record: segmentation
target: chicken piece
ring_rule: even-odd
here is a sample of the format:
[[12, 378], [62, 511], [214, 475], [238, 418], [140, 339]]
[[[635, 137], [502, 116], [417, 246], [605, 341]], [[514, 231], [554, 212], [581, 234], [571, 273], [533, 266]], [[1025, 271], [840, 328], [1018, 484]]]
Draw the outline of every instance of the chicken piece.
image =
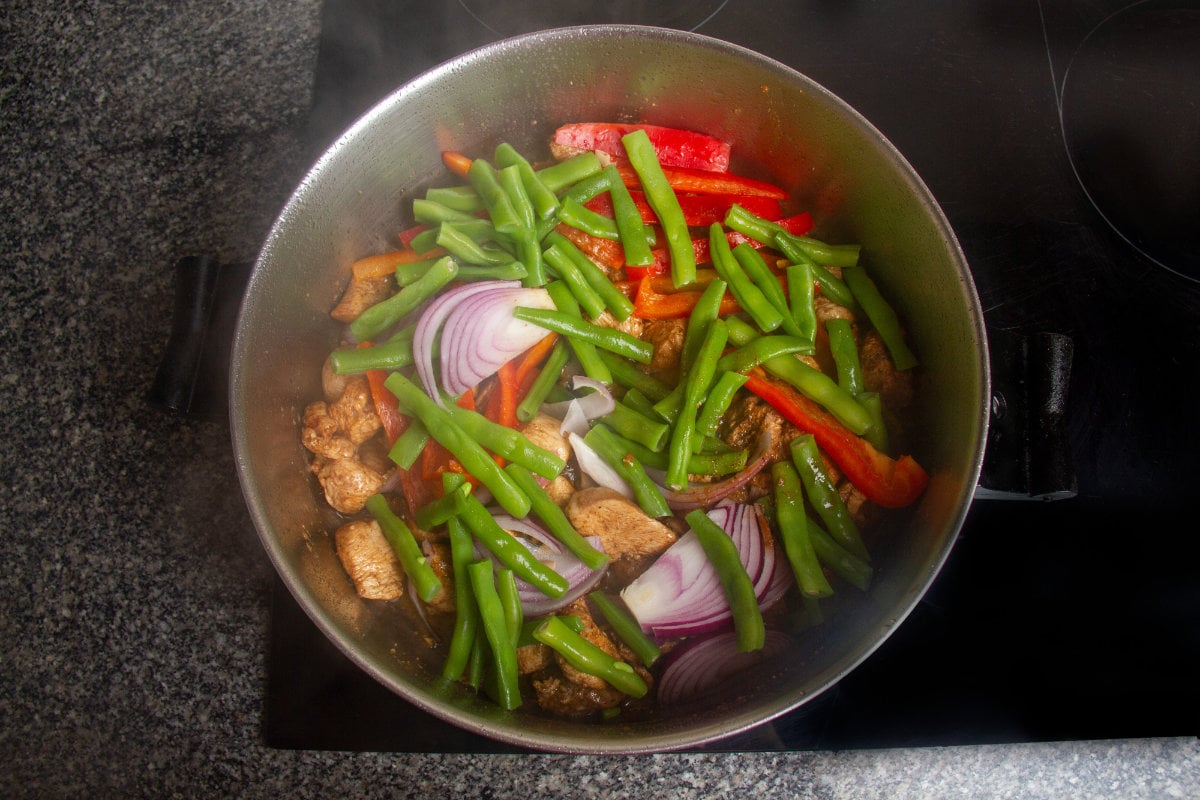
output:
[[350, 374], [340, 374], [335, 372], [332, 367], [331, 358], [327, 357], [322, 367], [321, 380], [323, 393], [326, 401], [332, 403], [342, 396], [348, 383], [354, 376]]
[[879, 393], [885, 407], [894, 412], [902, 411], [913, 402], [913, 377], [911, 371], [901, 371], [896, 369], [884, 342], [876, 331], [872, 330], [862, 337], [859, 353], [864, 385], [867, 390]]
[[[580, 636], [607, 654], [616, 658], [621, 658], [616, 645], [596, 623], [585, 600], [577, 599], [567, 606], [562, 613], [579, 617], [584, 626]], [[598, 690], [609, 688], [609, 684], [600, 677], [583, 672], [575, 668], [564, 658], [556, 653], [555, 658], [565, 678], [578, 685]]]
[[654, 346], [651, 363], [643, 368], [646, 372], [657, 375], [661, 374], [669, 383], [678, 377], [686, 328], [686, 320], [682, 319], [648, 320], [643, 327], [642, 338]]
[[[568, 439], [561, 432], [561, 421], [551, 416], [540, 412], [521, 428], [521, 432], [534, 444], [553, 453], [568, 462], [572, 451]], [[545, 485], [546, 492], [557, 505], [563, 506], [574, 492], [574, 486], [569, 476], [562, 474]]]
[[448, 544], [443, 542], [427, 542], [422, 549], [426, 554], [428, 563], [441, 583], [441, 591], [426, 604], [433, 611], [444, 613], [454, 613], [456, 606], [454, 596], [454, 582], [450, 548]]
[[[563, 161], [585, 152], [590, 152], [583, 149], [550, 141], [549, 148], [552, 157], [557, 161]], [[614, 162], [613, 156], [607, 153], [600, 151], [594, 151], [601, 164], [606, 166]]]
[[769, 403], [754, 395], [749, 394], [734, 401], [724, 416], [718, 431], [722, 439], [735, 448], [748, 448], [752, 450], [756, 447], [764, 430], [770, 431], [772, 439], [770, 462], [790, 458], [790, 444], [799, 433], [799, 429], [780, 415]]
[[396, 283], [392, 276], [381, 276], [350, 281], [338, 303], [330, 312], [330, 316], [341, 322], [348, 323], [352, 322], [366, 309], [387, 298], [392, 292]]
[[340, 398], [329, 406], [329, 414], [335, 421], [340, 431], [356, 445], [361, 444], [383, 427], [375, 408], [366, 376], [356, 375], [348, 381]]
[[326, 499], [330, 506], [341, 513], [349, 515], [355, 514], [363, 509], [368, 498], [377, 492], [386, 480], [384, 476], [361, 463], [355, 456], [332, 460], [319, 459], [313, 465], [317, 478], [323, 489]]
[[353, 457], [356, 451], [355, 444], [339, 432], [337, 423], [329, 413], [328, 405], [322, 401], [317, 401], [308, 405], [304, 411], [301, 435], [302, 444], [313, 453], [327, 459], [334, 460]]
[[404, 573], [394, 551], [384, 535], [378, 523], [373, 520], [355, 520], [344, 525], [335, 532], [336, 550], [343, 567], [351, 579], [358, 594], [366, 599], [391, 600], [398, 598], [404, 592]]
[[517, 654], [518, 674], [524, 676], [545, 670], [553, 665], [552, 650], [547, 646], [539, 642], [522, 646], [517, 648]]
[[623, 321], [619, 321], [613, 316], [611, 312], [606, 310], [598, 317], [594, 320], [595, 324], [617, 330], [628, 334], [637, 338], [642, 338], [644, 329], [646, 322], [640, 318], [632, 315]]
[[677, 536], [669, 527], [645, 514], [638, 505], [614, 490], [604, 487], [590, 487], [574, 493], [565, 508], [568, 518], [582, 535], [600, 537], [604, 551], [615, 561], [624, 558], [637, 558], [660, 553], [676, 541]]
[[842, 481], [837, 487], [839, 494], [853, 521], [861, 531], [872, 527], [878, 516], [878, 506], [870, 502], [866, 496], [856, 487], [848, 481]]
[[813, 306], [816, 317], [819, 323], [823, 326], [826, 321], [830, 319], [837, 318], [845, 319], [855, 323], [856, 318], [853, 312], [849, 309], [833, 301], [826, 297], [818, 295], [814, 300]]
[[545, 710], [558, 716], [573, 718], [583, 718], [591, 716], [602, 710], [619, 706], [625, 697], [622, 693], [606, 684], [604, 689], [595, 689], [574, 683], [556, 674], [551, 674], [547, 677], [532, 680], [538, 705]]

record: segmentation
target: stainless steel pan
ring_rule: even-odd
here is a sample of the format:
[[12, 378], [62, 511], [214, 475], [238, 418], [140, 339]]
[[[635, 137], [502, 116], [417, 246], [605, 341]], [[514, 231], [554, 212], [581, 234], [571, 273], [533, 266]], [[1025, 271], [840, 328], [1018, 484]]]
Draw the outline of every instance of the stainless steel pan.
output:
[[[687, 748], [729, 736], [788, 712], [830, 687], [871, 654], [904, 619], [934, 579], [957, 536], [980, 472], [988, 423], [989, 371], [983, 319], [971, 276], [950, 226], [929, 191], [905, 160], [869, 122], [821, 86], [765, 56], [696, 34], [631, 26], [597, 26], [544, 31], [503, 41], [463, 55], [411, 81], [376, 106], [330, 147], [298, 187], [271, 230], [248, 284], [232, 354], [230, 399], [233, 440], [243, 491], [266, 552], [297, 600], [323, 632], [362, 669], [418, 707], [478, 734], [534, 749], [573, 752], [642, 752]], [[438, 656], [411, 644], [407, 619], [359, 600], [337, 561], [328, 532], [335, 522], [315, 494], [297, 431], [303, 405], [319, 396], [319, 364], [338, 339], [340, 327], [327, 316], [356, 257], [392, 246], [410, 200], [443, 173], [441, 150], [487, 153], [502, 140], [530, 153], [543, 152], [552, 129], [565, 121], [634, 120], [699, 129], [733, 142], [739, 171], [759, 174], [797, 190], [802, 206], [813, 211], [822, 238], [862, 243], [873, 275], [904, 316], [920, 358], [921, 439], [915, 454], [933, 478], [919, 505], [890, 517], [885, 544], [876, 551], [877, 580], [871, 591], [846, 603], [781, 662], [727, 686], [720, 702], [661, 710], [646, 720], [596, 725], [549, 719], [529, 709], [510, 714], [438, 680]]]

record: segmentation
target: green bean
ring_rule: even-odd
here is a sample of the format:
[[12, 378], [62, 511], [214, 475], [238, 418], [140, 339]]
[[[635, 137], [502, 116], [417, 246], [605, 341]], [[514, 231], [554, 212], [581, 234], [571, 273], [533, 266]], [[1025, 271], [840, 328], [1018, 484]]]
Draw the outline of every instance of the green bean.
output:
[[[522, 646], [540, 644], [533, 636], [533, 631], [543, 622], [544, 617], [524, 620], [518, 644]], [[555, 616], [569, 628], [577, 633], [582, 633], [587, 627], [582, 618], [573, 614], [560, 614]]]
[[662, 654], [661, 650], [653, 640], [645, 634], [637, 620], [618, 602], [601, 590], [595, 590], [587, 595], [617, 635], [641, 660], [646, 667], [650, 667]]
[[733, 372], [743, 373], [765, 362], [777, 357], [793, 354], [811, 355], [816, 349], [811, 340], [789, 335], [766, 335], [757, 337], [722, 357], [717, 365], [718, 369]]
[[550, 391], [554, 387], [569, 356], [567, 343], [561, 338], [555, 342], [540, 371], [527, 393], [517, 408], [517, 419], [523, 422], [528, 422], [534, 418]]
[[814, 306], [815, 288], [815, 280], [812, 268], [808, 263], [789, 265], [785, 270], [788, 286], [789, 311], [800, 332], [800, 337], [815, 341], [817, 323]]
[[[681, 348], [680, 361], [680, 375], [686, 375], [694, 361], [710, 325], [719, 318], [720, 306], [728, 286], [724, 280], [717, 278], [709, 282], [698, 299], [688, 319]], [[655, 402], [655, 412], [667, 422], [674, 422], [677, 417], [685, 387], [685, 381], [681, 380], [668, 395]]]
[[653, 146], [644, 130], [637, 129], [621, 138], [631, 165], [638, 176], [649, 204], [657, 216], [667, 242], [673, 284], [677, 287], [693, 284], [696, 279], [695, 255], [689, 230], [679, 202], [662, 169]]
[[495, 148], [494, 159], [499, 167], [516, 166], [536, 217], [540, 219], [550, 219], [558, 209], [559, 202], [554, 192], [533, 169], [530, 163], [510, 143], [501, 143]]
[[[744, 449], [738, 450], [729, 450], [719, 451], [706, 451], [691, 454], [688, 465], [688, 474], [717, 476], [733, 474], [744, 469], [748, 461], [749, 451]], [[607, 434], [614, 437], [620, 450], [633, 456], [645, 467], [665, 470], [667, 466], [667, 453], [653, 451], [639, 443], [626, 439], [603, 425], [595, 425], [593, 429], [604, 427]]]
[[864, 390], [862, 370], [856, 341], [851, 322], [847, 319], [834, 317], [827, 320], [825, 325], [829, 340], [832, 357], [834, 361], [839, 385], [851, 394], [857, 396]]
[[[403, 287], [412, 283], [422, 276], [437, 262], [438, 257], [416, 261], [397, 264], [394, 274], [397, 285]], [[423, 232], [420, 236], [431, 233], [428, 246], [418, 246], [418, 237], [413, 239], [410, 245], [415, 250], [426, 251], [436, 246], [435, 238], [441, 226], [437, 228], [431, 228]]]
[[505, 568], [496, 569], [495, 578], [495, 584], [504, 614], [505, 623], [507, 628], [512, 646], [516, 648], [523, 622], [523, 612], [515, 575], [512, 570]]
[[468, 686], [477, 691], [482, 687], [485, 666], [489, 658], [490, 653], [482, 623], [476, 625], [474, 642], [473, 642], [466, 670], [464, 681]]
[[618, 232], [618, 238], [621, 243], [626, 264], [637, 266], [644, 266], [654, 263], [654, 257], [649, 244], [646, 240], [646, 228], [639, 210], [618, 172], [616, 166], [610, 165], [604, 169], [609, 181], [609, 190], [612, 202], [614, 217], [614, 225]]
[[465, 185], [457, 185], [449, 187], [433, 187], [426, 190], [425, 199], [467, 214], [476, 212], [486, 209], [483, 200], [473, 187]]
[[775, 240], [776, 247], [794, 264], [805, 264], [812, 270], [822, 295], [834, 302], [858, 314], [861, 310], [851, 291], [844, 281], [836, 276], [828, 269], [815, 261], [785, 233], [777, 236]]
[[720, 276], [728, 285], [730, 291], [744, 310], [761, 330], [765, 332], [773, 331], [783, 323], [783, 314], [773, 305], [746, 274], [732, 252], [720, 223], [713, 223], [710, 227], [710, 253], [714, 268]]
[[654, 413], [653, 406], [653, 402], [640, 390], [636, 388], [630, 388], [625, 391], [621, 398], [621, 402], [629, 408], [638, 412], [644, 416], [647, 416]]
[[467, 472], [482, 482], [492, 493], [498, 503], [513, 516], [524, 517], [530, 509], [529, 500], [500, 468], [489, 454], [456, 423], [448, 411], [426, 395], [424, 391], [399, 373], [391, 373], [385, 380], [385, 386], [421, 420], [426, 430], [459, 461]]
[[619, 691], [634, 698], [643, 697], [649, 689], [645, 682], [630, 665], [616, 659], [569, 628], [557, 616], [550, 616], [534, 629], [533, 637], [553, 649], [578, 670], [601, 678]]
[[525, 264], [517, 260], [512, 260], [507, 263], [495, 266], [467, 265], [460, 265], [458, 273], [458, 280], [469, 282], [487, 280], [518, 280], [527, 282], [531, 273]]
[[582, 439], [589, 446], [630, 485], [636, 502], [648, 516], [655, 518], [670, 516], [671, 511], [660, 489], [648, 476], [642, 463], [631, 450], [623, 445], [623, 440], [606, 426], [599, 424], [593, 426]]
[[562, 194], [560, 198], [560, 204], [569, 200], [584, 204], [605, 192], [609, 191], [611, 183], [610, 174], [602, 166], [599, 171], [569, 186]]
[[862, 591], [866, 591], [871, 585], [873, 570], [868, 562], [860, 558], [842, 546], [814, 520], [810, 516], [807, 520], [807, 527], [813, 547], [820, 561], [836, 575]]
[[543, 254], [541, 244], [541, 235], [535, 228], [524, 228], [512, 234], [515, 240], [518, 258], [525, 265], [527, 274], [522, 282], [525, 287], [533, 287], [544, 286], [546, 282]]
[[522, 228], [527, 229], [532, 229], [535, 222], [535, 213], [521, 177], [519, 168], [514, 164], [496, 170], [497, 180], [516, 212]]
[[591, 545], [577, 530], [563, 511], [537, 482], [527, 469], [516, 463], [510, 463], [505, 468], [514, 481], [531, 499], [532, 513], [538, 517], [549, 532], [565, 547], [583, 563], [593, 570], [599, 569], [610, 561], [609, 556]]
[[652, 401], [658, 401], [670, 394], [673, 389], [653, 376], [642, 371], [627, 359], [611, 353], [599, 351], [599, 357], [611, 374], [611, 380], [615, 380], [619, 384], [629, 389], [636, 389]]
[[723, 222], [725, 226], [750, 238], [764, 245], [771, 245], [774, 237], [780, 233], [789, 233], [786, 229], [777, 223], [763, 218], [753, 214], [739, 204], [733, 204], [728, 211]]
[[802, 484], [794, 466], [785, 461], [779, 461], [772, 465], [772, 475], [774, 486], [775, 512], [783, 545], [798, 586], [806, 597], [825, 597], [832, 594], [833, 590], [823, 572], [809, 536]]
[[450, 257], [442, 257], [423, 276], [391, 297], [364, 310], [349, 326], [357, 341], [367, 341], [396, 324], [453, 280], [458, 272], [458, 265]]
[[561, 597], [569, 587], [567, 581], [555, 570], [536, 559], [529, 549], [508, 531], [501, 527], [489, 510], [470, 492], [464, 495], [464, 508], [458, 516], [471, 530], [479, 542], [498, 559], [501, 565], [513, 570], [517, 576], [550, 597]]
[[558, 214], [559, 220], [568, 225], [596, 237], [612, 240], [620, 240], [620, 235], [615, 220], [611, 218], [592, 210], [573, 198], [565, 198], [561, 203]]
[[871, 424], [863, 435], [879, 452], [886, 453], [889, 449], [889, 438], [886, 423], [884, 419], [882, 397], [878, 392], [869, 392], [863, 391], [857, 396], [857, 400], [867, 411], [871, 418]]
[[456, 209], [436, 200], [419, 198], [414, 200], [412, 205], [414, 218], [418, 223], [434, 226], [438, 226], [446, 222], [454, 222], [471, 223], [480, 219], [469, 212]]
[[464, 482], [462, 486], [450, 491], [445, 491], [442, 496], [433, 500], [415, 511], [414, 520], [420, 529], [429, 530], [446, 522], [451, 518], [460, 513], [464, 505], [463, 496], [469, 492], [469, 488]]
[[468, 564], [467, 570], [479, 609], [481, 625], [492, 651], [496, 680], [497, 695], [496, 700], [505, 710], [513, 710], [521, 705], [521, 700], [518, 679], [516, 652], [507, 624], [504, 608], [494, 581], [492, 563], [486, 559]]
[[869, 556], [858, 529], [835, 486], [826, 472], [823, 459], [812, 434], [801, 434], [792, 441], [790, 448], [792, 459], [802, 482], [809, 502], [827, 527], [830, 534], [838, 543], [863, 560], [869, 560]]
[[822, 264], [838, 266], [851, 266], [857, 263], [860, 250], [859, 245], [830, 245], [810, 237], [795, 235], [777, 223], [763, 219], [752, 214], [743, 207], [735, 204], [726, 215], [725, 224], [732, 229], [742, 233], [766, 245], [774, 244], [791, 259], [795, 260], [792, 254], [796, 249], [804, 253], [804, 259]]
[[643, 364], [649, 364], [653, 353], [653, 345], [622, 331], [598, 325], [571, 314], [560, 311], [517, 306], [513, 312], [514, 318], [534, 324], [572, 339], [589, 343], [596, 347], [626, 357]]
[[330, 356], [330, 363], [334, 372], [338, 374], [359, 373], [374, 369], [385, 370], [396, 370], [414, 363], [412, 346], [414, 327], [410, 326], [386, 342], [367, 347], [334, 350]]
[[688, 483], [687, 467], [692, 453], [697, 413], [713, 380], [719, 359], [726, 343], [728, 334], [725, 323], [719, 319], [711, 323], [695, 359], [686, 375], [684, 396], [679, 415], [674, 424], [668, 448], [668, 463], [665, 480], [667, 487], [678, 490], [686, 487]]
[[737, 392], [748, 379], [746, 375], [733, 371], [724, 371], [717, 378], [698, 415], [696, 424], [697, 444], [702, 444], [710, 437], [715, 436], [721, 418], [730, 406]]
[[523, 220], [501, 183], [497, 171], [485, 159], [477, 158], [469, 166], [467, 178], [483, 200], [486, 208], [495, 228], [502, 233], [511, 233], [520, 229], [524, 226]]
[[478, 611], [471, 589], [467, 567], [475, 558], [473, 540], [461, 520], [451, 516], [447, 521], [455, 595], [455, 621], [442, 674], [447, 680], [458, 680], [467, 667], [479, 622]]
[[[783, 380], [826, 409], [855, 434], [862, 435], [870, 426], [871, 418], [865, 408], [833, 379], [799, 359], [789, 355], [768, 359], [761, 365], [769, 372]], [[726, 319], [731, 341], [740, 346], [746, 345], [759, 335], [752, 327], [736, 317]]]
[[634, 309], [634, 304], [622, 291], [615, 286], [607, 274], [572, 242], [560, 233], [552, 232], [545, 238], [548, 243], [564, 252], [575, 264], [584, 278], [604, 301], [605, 305], [618, 321], [624, 321], [630, 317]]
[[447, 222], [439, 226], [436, 244], [442, 247], [458, 260], [467, 264], [497, 266], [505, 265], [515, 260], [511, 254], [498, 248], [486, 248], [459, 230], [455, 223]]
[[430, 603], [442, 590], [442, 585], [422, 552], [411, 530], [391, 509], [385, 497], [380, 494], [373, 494], [366, 502], [365, 508], [378, 523], [421, 600]]
[[746, 274], [761, 291], [766, 299], [779, 313], [782, 321], [781, 328], [793, 336], [803, 338], [803, 333], [792, 316], [786, 295], [777, 277], [759, 252], [748, 243], [743, 242], [732, 248], [732, 253]]
[[[606, 363], [601, 356], [601, 351], [592, 343], [576, 338], [568, 338], [567, 341], [584, 372], [587, 376], [606, 384], [611, 383], [612, 375]], [[566, 284], [559, 279], [546, 285], [546, 289], [558, 310], [582, 321], [582, 313], [576, 300]]]
[[389, 450], [388, 456], [391, 461], [403, 469], [410, 469], [419, 457], [430, 438], [429, 433], [419, 418], [411, 417], [408, 425], [392, 445]]
[[595, 152], [587, 151], [552, 165], [543, 168], [537, 171], [538, 177], [551, 191], [557, 193], [570, 186], [603, 171], [604, 166]]
[[700, 508], [688, 513], [685, 518], [717, 574], [732, 612], [737, 645], [739, 652], [749, 652], [761, 649], [765, 642], [765, 626], [752, 582], [744, 567], [732, 538]]
[[603, 418], [603, 422], [625, 438], [636, 441], [655, 451], [661, 450], [667, 439], [670, 429], [668, 425], [645, 415], [620, 401], [616, 401], [613, 410]]
[[915, 367], [919, 362], [907, 344], [896, 313], [892, 307], [883, 297], [874, 282], [861, 267], [843, 270], [843, 278], [886, 346], [896, 369], [903, 371]]
[[793, 242], [799, 247], [815, 262], [825, 265], [843, 267], [852, 267], [858, 264], [861, 247], [855, 244], [834, 245], [806, 236], [800, 236], [785, 231], [786, 238]]
[[446, 406], [451, 418], [463, 431], [486, 449], [506, 459], [520, 464], [548, 480], [556, 478], [566, 466], [566, 462], [556, 454], [535, 444], [519, 431], [491, 420], [479, 412], [451, 404]]
[[577, 302], [590, 319], [596, 319], [604, 313], [606, 307], [602, 298], [584, 278], [574, 261], [561, 249], [556, 246], [551, 246], [544, 251], [544, 259], [554, 270], [557, 276], [567, 285]]

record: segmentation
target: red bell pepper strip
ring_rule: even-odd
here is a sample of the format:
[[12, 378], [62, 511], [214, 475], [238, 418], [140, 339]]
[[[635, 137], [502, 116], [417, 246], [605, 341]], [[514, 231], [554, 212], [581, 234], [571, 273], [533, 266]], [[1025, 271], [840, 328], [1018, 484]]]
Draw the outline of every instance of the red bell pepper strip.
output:
[[[653, 249], [654, 262], [644, 267], [624, 266], [629, 279], [638, 280], [647, 275], [655, 277], [669, 273], [669, 253], [664, 249]], [[796, 235], [802, 235], [810, 231], [813, 225], [811, 216], [807, 211], [774, 221]], [[707, 236], [692, 240], [697, 264], [706, 264], [711, 262]], [[743, 242], [747, 242], [758, 248], [767, 246], [735, 231], [728, 231], [726, 237], [730, 244], [731, 248]]]
[[[460, 463], [452, 457], [449, 451], [434, 438], [430, 438], [423, 450], [421, 456], [422, 478], [427, 481], [440, 480], [441, 473], [447, 470], [464, 474], [472, 485], [477, 485], [477, 480], [463, 469]], [[456, 403], [459, 407], [470, 410], [475, 410], [474, 389], [469, 389], [460, 396]]]
[[662, 165], [684, 167], [708, 171], [728, 172], [731, 147], [728, 143], [709, 135], [687, 130], [644, 124], [598, 123], [575, 123], [558, 127], [553, 140], [556, 144], [577, 149], [598, 151], [625, 158], [625, 150], [620, 139], [632, 131], [640, 129], [645, 131]]
[[[728, 173], [719, 173], [681, 167], [664, 167], [663, 171], [668, 181], [677, 193], [715, 194], [722, 195], [753, 195], [769, 197], [782, 200], [787, 198], [787, 192], [779, 186], [760, 180]], [[615, 163], [624, 183], [631, 188], [638, 188], [640, 184], [637, 174], [627, 162], [619, 161]]]
[[[735, 204], [747, 209], [756, 209], [752, 212], [762, 219], [776, 219], [781, 213], [779, 201], [775, 198], [758, 195], [681, 194], [677, 197], [687, 225], [694, 227], [707, 226], [724, 220], [730, 208]], [[660, 221], [646, 199], [644, 192], [637, 190], [629, 190], [630, 195], [641, 214], [644, 223], [654, 225]], [[585, 204], [587, 208], [609, 217], [613, 216], [611, 195], [605, 191]]]
[[404, 248], [411, 248], [411, 241], [419, 234], [431, 228], [428, 224], [419, 223], [398, 233], [398, 238]]
[[624, 252], [620, 241], [601, 238], [564, 224], [559, 224], [555, 229], [568, 239], [596, 263], [612, 271], [618, 270], [625, 266]]
[[801, 430], [812, 435], [820, 447], [833, 461], [850, 482], [869, 499], [882, 507], [898, 508], [910, 505], [917, 500], [928, 484], [929, 475], [909, 454], [893, 459], [877, 450], [866, 440], [854, 434], [820, 406], [790, 386], [767, 378], [758, 368], [750, 372], [744, 387], [770, 404], [777, 411]]
[[[375, 410], [382, 424], [389, 446], [395, 443], [396, 439], [406, 430], [409, 424], [409, 418], [400, 413], [397, 398], [383, 385], [387, 374], [384, 370], [366, 370], [366, 375]], [[361, 343], [360, 347], [365, 346], [370, 347], [371, 343]]]
[[489, 399], [485, 416], [498, 424], [513, 428], [517, 426], [516, 410], [518, 402], [517, 397], [519, 386], [517, 379], [517, 366], [514, 359], [506, 362], [497, 370], [495, 386]]
[[443, 163], [452, 172], [460, 177], [466, 178], [473, 159], [463, 154], [456, 151], [443, 151], [441, 155]]
[[[634, 316], [645, 319], [662, 319], [685, 318], [690, 315], [703, 292], [690, 290], [662, 292], [655, 285], [656, 278], [646, 276], [639, 282], [634, 301]], [[740, 306], [730, 293], [726, 292], [722, 299], [719, 310], [721, 316], [740, 312]], [[663, 279], [671, 286], [669, 277], [664, 276]]]

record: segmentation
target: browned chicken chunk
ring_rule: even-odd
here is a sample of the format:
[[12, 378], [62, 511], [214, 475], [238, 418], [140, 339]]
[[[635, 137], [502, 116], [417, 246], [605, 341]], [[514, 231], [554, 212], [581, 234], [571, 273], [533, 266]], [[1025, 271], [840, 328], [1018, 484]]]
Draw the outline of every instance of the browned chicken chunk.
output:
[[[538, 413], [521, 428], [521, 432], [534, 444], [554, 453], [565, 461], [570, 459], [571, 448], [567, 438], [561, 432], [561, 421], [545, 413]], [[575, 488], [567, 475], [562, 474], [544, 486], [551, 499], [561, 507], [568, 501]]]
[[886, 408], [893, 412], [899, 412], [906, 408], [913, 402], [913, 377], [911, 371], [901, 371], [896, 369], [883, 341], [876, 331], [870, 330], [862, 339], [860, 347], [860, 361], [863, 373], [863, 382], [867, 390], [879, 393]]
[[339, 431], [337, 423], [329, 413], [327, 404], [321, 400], [308, 405], [304, 413], [301, 434], [302, 444], [313, 453], [326, 459], [333, 460], [354, 457], [356, 450], [356, 445]]
[[329, 414], [335, 421], [339, 429], [356, 445], [362, 443], [381, 429], [382, 424], [376, 411], [366, 376], [357, 375], [348, 381], [340, 398], [329, 406]]
[[664, 524], [646, 515], [638, 505], [614, 490], [603, 487], [590, 487], [574, 493], [566, 506], [567, 517], [583, 536], [596, 536], [601, 539], [604, 551], [614, 560], [630, 557], [636, 558], [661, 553], [677, 539], [676, 534]]
[[394, 290], [395, 282], [391, 275], [350, 281], [337, 305], [329, 313], [334, 319], [348, 324], [353, 321], [367, 308], [387, 298]]
[[323, 490], [327, 501], [335, 510], [348, 515], [355, 514], [363, 509], [367, 500], [378, 491], [385, 481], [385, 476], [362, 464], [355, 456], [333, 460], [318, 460], [314, 465], [314, 471]]
[[335, 532], [336, 550], [343, 567], [351, 579], [358, 594], [366, 599], [391, 600], [400, 597], [404, 590], [404, 577], [401, 565], [377, 522], [373, 520], [355, 520], [344, 525]]
[[644, 325], [641, 338], [653, 344], [653, 352], [650, 364], [645, 367], [645, 371], [658, 375], [669, 381], [677, 378], [681, 359], [684, 337], [686, 330], [686, 319], [667, 319], [665, 320], [649, 320]]

